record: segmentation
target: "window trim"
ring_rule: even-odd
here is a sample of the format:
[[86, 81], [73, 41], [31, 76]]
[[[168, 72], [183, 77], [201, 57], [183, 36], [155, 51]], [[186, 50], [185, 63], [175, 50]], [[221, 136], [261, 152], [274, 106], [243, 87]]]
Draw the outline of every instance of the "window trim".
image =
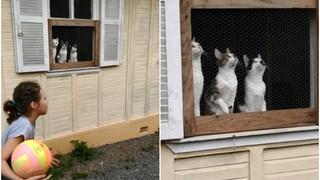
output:
[[49, 43], [49, 58], [50, 70], [56, 70], [73, 68], [92, 67], [98, 66], [99, 62], [100, 44], [100, 23], [98, 20], [78, 19], [73, 19], [55, 18], [51, 18], [53, 19], [48, 19], [48, 42], [52, 42], [52, 26], [60, 26], [81, 27], [93, 27], [93, 51], [94, 49], [93, 55], [93, 59], [89, 61], [85, 62], [79, 62], [57, 63], [53, 63], [52, 54], [52, 43]]
[[[257, 130], [289, 127], [306, 126], [319, 125], [317, 120], [319, 116], [318, 107], [318, 101], [315, 102], [315, 107], [303, 109], [279, 110], [263, 112], [246, 113], [242, 113], [223, 115], [219, 117], [213, 116], [209, 116], [195, 117], [194, 112], [193, 84], [191, 44], [191, 10], [194, 4], [191, 3], [190, 0], [182, 0], [180, 5], [181, 33], [181, 50], [182, 56], [181, 60], [182, 68], [182, 80], [183, 84], [182, 87], [183, 103], [184, 131], [185, 137], [199, 135], [221, 133], [227, 133], [243, 131]], [[202, 2], [205, 4], [200, 7], [203, 8], [220, 8], [214, 2], [208, 3]], [[318, 54], [317, 47], [313, 47], [316, 51], [314, 58], [315, 60], [315, 73], [318, 72]], [[316, 91], [318, 93], [318, 78], [316, 73], [315, 74], [314, 85], [315, 99], [317, 99]], [[269, 6], [270, 7], [264, 5], [259, 8], [273, 8]], [[249, 3], [247, 7], [252, 7], [253, 5]], [[242, 8], [247, 4], [243, 3]], [[257, 115], [262, 118], [257, 119]], [[238, 6], [231, 8], [240, 8]], [[319, 36], [316, 32], [315, 36]], [[226, 6], [231, 7], [231, 4]], [[300, 8], [304, 8], [302, 5]], [[318, 37], [316, 41], [318, 42]], [[315, 46], [317, 46], [316, 42]]]
[[231, 148], [228, 150], [234, 151], [237, 147], [240, 151], [243, 147], [252, 146], [256, 146], [263, 145], [272, 146], [283, 142], [286, 146], [291, 143], [308, 144], [313, 143], [318, 141], [319, 126], [309, 126], [307, 127], [300, 127], [288, 128], [274, 129], [246, 132], [232, 133], [212, 135], [192, 137], [174, 141], [166, 142], [167, 146], [176, 154], [185, 153], [214, 150], [221, 149], [226, 149]]

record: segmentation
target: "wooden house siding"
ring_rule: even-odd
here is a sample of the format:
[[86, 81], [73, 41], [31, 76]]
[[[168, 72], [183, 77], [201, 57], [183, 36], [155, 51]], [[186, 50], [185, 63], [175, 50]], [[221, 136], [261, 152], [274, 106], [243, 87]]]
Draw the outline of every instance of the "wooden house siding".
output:
[[[78, 132], [106, 125], [115, 122], [134, 119], [158, 113], [158, 41], [158, 16], [158, 0], [138, 0], [124, 1], [124, 13], [122, 31], [121, 65], [109, 67], [72, 71], [16, 74], [15, 56], [12, 25], [12, 9], [10, 0], [1, 1], [2, 13], [2, 86], [2, 103], [7, 100], [12, 98], [12, 93], [15, 86], [20, 82], [26, 80], [34, 80], [38, 81], [45, 91], [49, 102], [49, 107], [47, 115], [41, 117], [37, 120], [36, 137], [42, 139], [48, 139]], [[2, 130], [7, 126], [5, 113], [2, 111]]]
[[243, 180], [247, 179], [258, 180], [264, 179], [269, 180], [302, 179], [315, 180], [319, 178], [318, 171], [318, 145], [317, 141], [296, 141], [298, 142], [272, 144], [266, 145], [239, 147], [204, 151], [200, 151], [189, 153], [182, 153], [174, 154], [164, 143], [161, 148], [162, 154], [161, 161], [166, 163], [162, 163], [161, 178], [168, 180], [186, 180], [190, 179], [207, 180], [212, 179], [219, 180], [228, 179]]

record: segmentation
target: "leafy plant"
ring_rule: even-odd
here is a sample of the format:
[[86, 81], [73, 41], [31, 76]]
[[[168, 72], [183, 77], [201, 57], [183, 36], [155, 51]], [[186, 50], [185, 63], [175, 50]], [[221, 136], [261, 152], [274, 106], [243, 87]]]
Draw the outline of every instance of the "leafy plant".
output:
[[71, 154], [72, 156], [77, 158], [83, 161], [91, 160], [93, 158], [94, 152], [92, 149], [88, 148], [87, 143], [88, 142], [76, 140], [71, 140], [73, 141], [70, 141], [74, 146], [75, 147]]

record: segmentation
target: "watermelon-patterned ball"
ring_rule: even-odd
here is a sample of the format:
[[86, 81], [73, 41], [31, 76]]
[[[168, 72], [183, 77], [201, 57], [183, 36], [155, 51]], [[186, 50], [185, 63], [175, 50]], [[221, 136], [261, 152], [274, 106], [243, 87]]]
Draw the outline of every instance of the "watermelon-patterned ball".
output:
[[23, 178], [28, 178], [33, 176], [46, 174], [49, 168], [52, 161], [52, 156], [50, 151], [47, 146], [43, 143], [39, 141], [35, 140], [26, 140], [18, 145], [13, 152], [11, 159], [11, 165], [15, 173], [19, 176]]

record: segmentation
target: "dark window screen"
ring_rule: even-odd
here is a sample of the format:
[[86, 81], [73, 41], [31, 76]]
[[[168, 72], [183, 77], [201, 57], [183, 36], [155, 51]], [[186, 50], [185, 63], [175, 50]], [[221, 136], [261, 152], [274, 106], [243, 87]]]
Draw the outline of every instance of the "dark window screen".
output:
[[84, 61], [93, 60], [93, 28], [89, 27], [80, 27], [60, 26], [53, 26], [52, 29], [52, 37], [55, 38], [59, 37], [59, 44], [57, 49], [57, 53], [58, 53], [61, 47], [61, 41], [66, 42], [67, 40], [68, 44], [68, 50], [67, 59], [70, 59], [70, 50], [72, 45], [76, 44], [77, 46], [77, 57], [79, 62]]
[[[240, 62], [236, 68], [236, 72], [238, 80], [238, 87], [235, 105], [235, 112], [238, 112], [237, 106], [244, 103], [244, 82], [245, 72], [243, 60], [244, 53], [251, 59], [261, 53], [262, 59], [267, 63], [267, 68], [264, 75], [264, 81], [266, 84], [266, 93], [265, 97], [267, 105], [267, 110], [289, 109], [310, 107], [310, 66], [313, 66], [310, 61], [310, 24], [311, 18], [316, 15], [314, 10], [288, 9], [194, 9], [191, 16], [192, 24], [192, 37], [195, 37], [197, 42], [199, 42], [206, 53], [202, 55], [202, 70], [204, 77], [204, 91], [217, 73], [217, 68], [214, 62], [214, 49], [217, 48], [223, 53], [227, 47], [238, 57]], [[205, 102], [202, 94], [201, 103], [201, 113], [203, 113]]]

